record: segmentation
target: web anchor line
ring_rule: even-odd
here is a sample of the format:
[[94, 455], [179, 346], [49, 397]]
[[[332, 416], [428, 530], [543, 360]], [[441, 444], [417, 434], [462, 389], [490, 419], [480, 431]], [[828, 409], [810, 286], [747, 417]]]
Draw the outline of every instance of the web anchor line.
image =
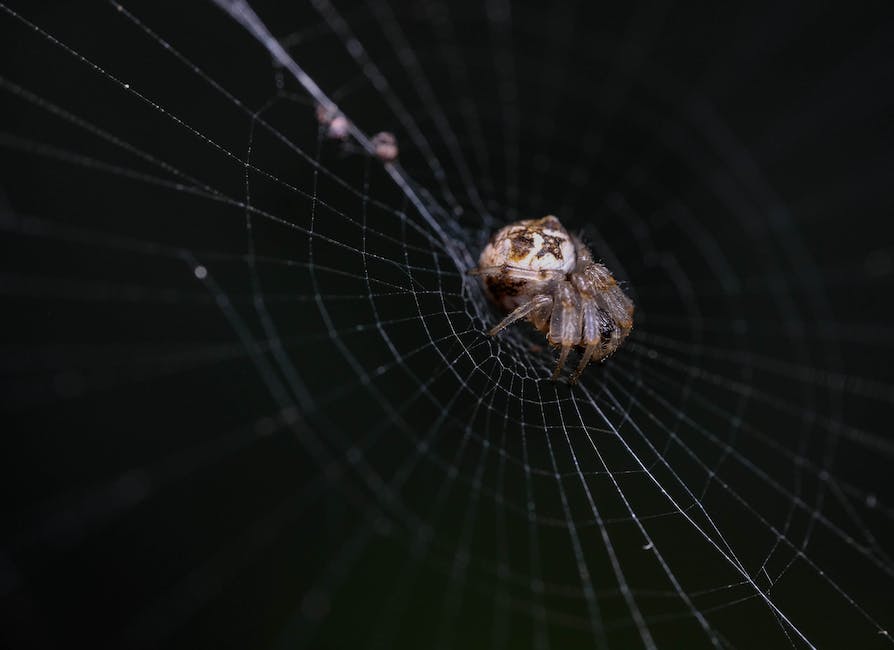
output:
[[[328, 113], [346, 115], [349, 133], [368, 154], [375, 157], [375, 147], [369, 137], [362, 131], [356, 125], [300, 66], [273, 35], [261, 19], [248, 3], [243, 0], [211, 0], [245, 28], [262, 45], [268, 50], [275, 62], [290, 72], [320, 106]], [[437, 235], [457, 268], [469, 268], [471, 264], [471, 255], [456, 239], [449, 237], [419, 195], [413, 182], [397, 161], [383, 165], [389, 175]]]

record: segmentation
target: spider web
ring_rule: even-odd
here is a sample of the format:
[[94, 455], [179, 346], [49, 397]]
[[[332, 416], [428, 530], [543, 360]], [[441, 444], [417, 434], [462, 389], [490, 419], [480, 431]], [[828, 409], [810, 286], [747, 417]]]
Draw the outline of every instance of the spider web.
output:
[[[18, 430], [7, 442], [9, 508], [16, 512], [0, 561], [10, 640], [45, 648], [87, 633], [108, 646], [441, 647], [884, 647], [891, 644], [890, 414], [894, 388], [884, 376], [892, 332], [875, 296], [891, 294], [892, 248], [868, 235], [873, 219], [889, 213], [890, 131], [880, 128], [892, 102], [877, 89], [891, 84], [890, 23], [769, 7], [704, 16], [659, 1], [586, 19], [582, 7], [426, 2], [408, 9], [386, 0], [284, 7], [219, 0], [186, 8], [136, 3], [62, 7], [2, 4], [7, 53], [0, 81], [11, 115], [4, 128], [3, 297], [7, 307], [4, 406]], [[635, 331], [617, 355], [586, 372], [578, 386], [550, 382], [553, 354], [532, 330], [519, 326], [493, 340], [484, 334], [499, 319], [467, 272], [492, 231], [508, 222], [553, 213], [583, 236], [637, 304]], [[353, 124], [348, 144], [329, 141], [313, 116], [316, 103], [337, 105]], [[382, 129], [398, 134], [401, 161], [387, 167], [370, 156], [369, 137]], [[832, 27], [853, 34], [830, 47], [823, 36]]]

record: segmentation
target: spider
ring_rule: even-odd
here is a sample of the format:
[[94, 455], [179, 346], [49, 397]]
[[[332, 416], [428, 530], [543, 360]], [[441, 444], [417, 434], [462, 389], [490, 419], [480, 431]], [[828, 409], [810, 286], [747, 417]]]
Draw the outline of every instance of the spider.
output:
[[493, 234], [480, 256], [478, 267], [470, 270], [471, 275], [481, 276], [487, 296], [509, 314], [488, 333], [493, 336], [518, 320], [526, 319], [547, 337], [548, 343], [562, 349], [552, 379], [559, 377], [572, 347], [584, 348], [577, 370], [572, 374], [571, 383], [575, 383], [591, 360], [604, 360], [618, 349], [632, 328], [634, 307], [606, 267], [593, 261], [592, 254], [579, 238], [569, 234], [557, 217], [550, 215], [539, 219], [522, 220], [504, 227]]

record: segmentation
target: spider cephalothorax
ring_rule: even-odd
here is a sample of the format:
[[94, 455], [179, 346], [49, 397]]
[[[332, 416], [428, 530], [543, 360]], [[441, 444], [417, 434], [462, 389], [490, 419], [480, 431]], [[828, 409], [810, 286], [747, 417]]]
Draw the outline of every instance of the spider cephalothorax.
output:
[[572, 347], [584, 348], [580, 363], [571, 380], [575, 382], [591, 360], [603, 360], [617, 350], [631, 330], [634, 307], [606, 267], [593, 261], [591, 252], [578, 238], [568, 233], [556, 217], [551, 215], [540, 219], [522, 220], [502, 228], [493, 235], [480, 256], [478, 267], [470, 272], [481, 277], [488, 297], [505, 311], [511, 311], [489, 334], [494, 335], [520, 319], [526, 319], [547, 336], [549, 343], [562, 349], [552, 379], [558, 378]]

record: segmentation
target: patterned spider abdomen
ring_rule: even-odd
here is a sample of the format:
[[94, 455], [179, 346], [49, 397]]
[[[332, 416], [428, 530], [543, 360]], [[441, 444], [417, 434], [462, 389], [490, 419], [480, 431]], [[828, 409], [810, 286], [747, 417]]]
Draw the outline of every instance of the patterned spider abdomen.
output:
[[572, 238], [555, 216], [550, 215], [539, 219], [523, 220], [502, 228], [493, 235], [481, 254], [479, 261], [479, 268], [504, 267], [509, 271], [519, 270], [531, 272], [531, 278], [524, 278], [522, 274], [509, 272], [500, 276], [489, 276], [485, 278], [485, 287], [494, 301], [508, 311], [525, 302], [527, 296], [542, 290], [543, 281], [538, 276], [539, 271], [560, 271], [567, 274], [575, 268], [576, 261], [575, 246]]

